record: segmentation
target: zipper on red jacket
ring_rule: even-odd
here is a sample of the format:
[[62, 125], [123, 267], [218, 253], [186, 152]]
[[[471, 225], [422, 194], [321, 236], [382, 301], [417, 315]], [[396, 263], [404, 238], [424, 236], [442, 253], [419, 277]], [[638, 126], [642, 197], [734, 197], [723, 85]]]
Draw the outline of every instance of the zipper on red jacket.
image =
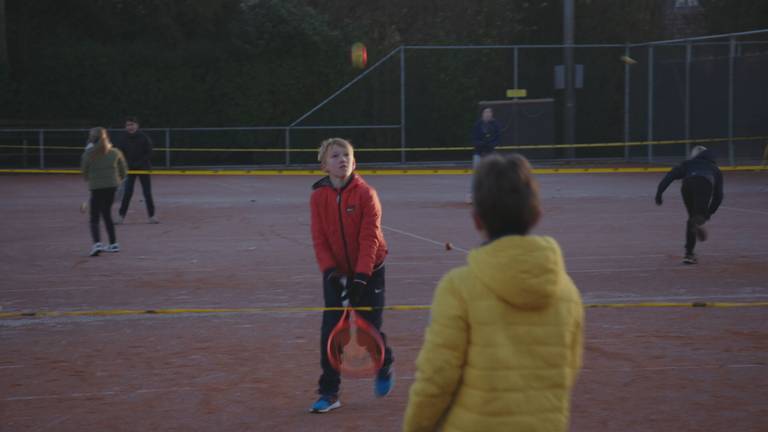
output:
[[348, 276], [354, 275], [354, 270], [351, 265], [351, 261], [349, 255], [348, 247], [345, 234], [343, 219], [343, 215], [341, 203], [342, 203], [342, 189], [339, 189], [337, 196], [337, 206], [339, 218], [340, 229], [342, 241], [344, 249], [345, 256], [350, 274]]

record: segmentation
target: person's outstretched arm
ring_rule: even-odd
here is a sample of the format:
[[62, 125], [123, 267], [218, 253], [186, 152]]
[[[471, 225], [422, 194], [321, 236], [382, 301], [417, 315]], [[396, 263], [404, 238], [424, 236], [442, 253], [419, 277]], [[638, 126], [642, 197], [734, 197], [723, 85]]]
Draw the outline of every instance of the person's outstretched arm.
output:
[[404, 432], [434, 431], [447, 411], [461, 378], [466, 356], [468, 337], [467, 309], [466, 304], [449, 273], [439, 284], [433, 300], [431, 321], [426, 331], [424, 342], [417, 359], [415, 381], [411, 387], [409, 400], [405, 415], [403, 428]]
[[666, 175], [659, 184], [657, 190], [655, 201], [657, 205], [662, 205], [663, 201], [662, 197], [664, 192], [674, 180], [676, 180], [684, 178], [686, 174], [683, 163], [671, 169]]

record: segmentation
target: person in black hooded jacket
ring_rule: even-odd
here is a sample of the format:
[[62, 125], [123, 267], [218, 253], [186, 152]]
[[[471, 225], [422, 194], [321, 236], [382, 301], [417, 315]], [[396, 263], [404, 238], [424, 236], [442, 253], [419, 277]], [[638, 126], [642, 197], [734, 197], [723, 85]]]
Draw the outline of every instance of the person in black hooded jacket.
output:
[[[117, 143], [117, 147], [124, 153], [130, 170], [151, 170], [151, 158], [153, 146], [151, 139], [145, 134], [139, 130], [139, 123], [137, 117], [127, 117], [125, 123], [126, 132]], [[126, 216], [132, 198], [136, 177], [140, 180], [149, 219], [149, 223], [154, 224], [158, 223], [155, 213], [155, 207], [152, 192], [150, 174], [129, 174], [123, 185], [124, 190], [121, 205], [118, 212], [118, 216], [115, 222], [121, 224]]]
[[707, 233], [703, 226], [718, 209], [723, 199], [723, 177], [711, 151], [702, 146], [696, 146], [691, 153], [691, 158], [676, 166], [663, 178], [658, 187], [655, 199], [657, 205], [662, 205], [663, 201], [662, 194], [674, 180], [682, 179], [682, 186], [681, 191], [688, 215], [686, 230], [685, 256], [683, 262], [687, 264], [697, 264], [697, 258], [694, 251], [697, 239], [704, 242], [707, 238]]

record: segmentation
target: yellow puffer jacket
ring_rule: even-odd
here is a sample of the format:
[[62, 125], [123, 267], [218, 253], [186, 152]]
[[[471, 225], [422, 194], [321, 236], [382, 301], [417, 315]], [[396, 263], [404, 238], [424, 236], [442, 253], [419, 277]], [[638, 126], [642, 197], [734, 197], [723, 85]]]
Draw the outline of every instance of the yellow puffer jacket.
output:
[[434, 295], [431, 319], [417, 363], [417, 370], [404, 420], [404, 431], [490, 432], [565, 431], [568, 427], [571, 389], [581, 366], [584, 312], [579, 292], [566, 272], [560, 248], [553, 238], [532, 236], [505, 236], [470, 252], [467, 266], [454, 269], [441, 280]]

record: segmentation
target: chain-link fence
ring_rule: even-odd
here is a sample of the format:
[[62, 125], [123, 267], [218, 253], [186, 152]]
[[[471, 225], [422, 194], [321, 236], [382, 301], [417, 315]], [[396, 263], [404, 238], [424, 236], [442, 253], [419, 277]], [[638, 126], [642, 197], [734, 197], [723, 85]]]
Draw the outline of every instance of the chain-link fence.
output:
[[[768, 137], [768, 30], [639, 44], [575, 45], [576, 122], [574, 143], [564, 143], [562, 62], [564, 45], [430, 46], [403, 46], [389, 53], [335, 93], [289, 125], [234, 128], [144, 128], [155, 144], [154, 167], [305, 165], [315, 163], [315, 150], [322, 139], [332, 136], [348, 137], [358, 147], [360, 162], [400, 164], [469, 161], [472, 155], [470, 130], [482, 107], [493, 106], [502, 129], [501, 149], [519, 151], [536, 161], [664, 162], [683, 158], [694, 144], [710, 146], [725, 164], [751, 163], [760, 159]], [[84, 146], [87, 129], [0, 129], [0, 166], [7, 168], [44, 168], [77, 166]], [[113, 139], [118, 142], [123, 131], [113, 130]]]

